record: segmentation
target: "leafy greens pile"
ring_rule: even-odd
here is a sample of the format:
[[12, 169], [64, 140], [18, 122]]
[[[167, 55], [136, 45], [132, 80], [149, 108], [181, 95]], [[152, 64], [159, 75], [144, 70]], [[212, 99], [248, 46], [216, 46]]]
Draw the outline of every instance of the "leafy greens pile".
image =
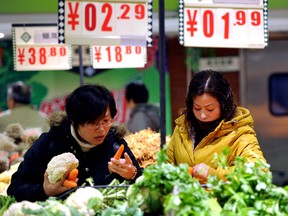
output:
[[199, 211], [204, 213], [201, 215], [211, 215], [210, 212], [219, 212], [219, 208], [221, 208], [215, 200], [200, 184], [197, 180], [192, 178], [192, 177], [188, 172], [188, 164], [182, 164], [177, 166], [167, 163], [167, 157], [163, 148], [157, 155], [157, 163], [145, 168], [142, 176], [137, 179], [135, 183], [128, 188], [127, 195], [128, 203], [130, 207], [135, 206], [139, 207], [143, 212], [155, 215], [171, 214], [180, 215], [199, 215]]
[[[209, 191], [217, 200], [223, 209], [222, 210], [221, 215], [283, 215], [288, 215], [288, 193], [286, 188], [277, 186], [272, 183], [272, 174], [269, 170], [270, 166], [261, 160], [254, 162], [247, 162], [245, 158], [239, 157], [235, 159], [235, 169], [226, 176], [226, 181], [219, 180], [216, 176], [208, 177]], [[229, 149], [223, 151], [223, 154], [215, 156], [215, 160], [220, 161], [218, 166], [227, 167], [225, 155], [229, 153]]]

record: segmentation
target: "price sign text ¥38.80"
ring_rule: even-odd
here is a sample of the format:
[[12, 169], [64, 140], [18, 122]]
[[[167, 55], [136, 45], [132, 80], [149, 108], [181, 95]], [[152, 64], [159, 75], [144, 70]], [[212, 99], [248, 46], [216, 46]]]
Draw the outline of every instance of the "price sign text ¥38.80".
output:
[[52, 69], [50, 70], [57, 69], [70, 69], [69, 62], [70, 51], [67, 45], [30, 45], [32, 46], [26, 45], [21, 45], [16, 48], [15, 62], [16, 70], [45, 70]]

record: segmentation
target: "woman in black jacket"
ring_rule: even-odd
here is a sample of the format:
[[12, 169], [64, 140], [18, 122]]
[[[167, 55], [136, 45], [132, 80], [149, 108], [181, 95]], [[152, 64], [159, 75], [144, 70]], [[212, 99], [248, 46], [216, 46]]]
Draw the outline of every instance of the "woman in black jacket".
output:
[[[17, 201], [28, 200], [33, 202], [46, 200], [50, 196], [58, 196], [71, 189], [62, 185], [68, 174], [67, 172], [63, 178], [53, 184], [48, 181], [47, 165], [54, 156], [67, 152], [73, 153], [79, 161], [79, 166], [76, 168], [79, 170], [78, 179], [78, 185], [82, 185], [89, 176], [93, 178], [95, 185], [107, 185], [115, 178], [121, 181], [126, 180], [133, 182], [142, 174], [142, 170], [126, 142], [123, 138], [127, 130], [120, 125], [113, 124], [113, 119], [117, 112], [114, 98], [110, 91], [106, 88], [99, 85], [87, 84], [77, 88], [68, 96], [66, 104], [66, 113], [60, 112], [53, 113], [50, 117], [50, 131], [41, 135], [24, 155], [24, 159], [21, 163], [18, 169], [13, 175], [8, 189], [7, 194], [15, 197]], [[124, 144], [124, 152], [119, 160], [113, 158], [113, 157], [121, 144]]]

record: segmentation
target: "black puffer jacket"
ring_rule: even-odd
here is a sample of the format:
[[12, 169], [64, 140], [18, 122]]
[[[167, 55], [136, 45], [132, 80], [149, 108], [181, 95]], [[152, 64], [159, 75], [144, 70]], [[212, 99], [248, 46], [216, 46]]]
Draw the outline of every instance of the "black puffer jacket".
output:
[[48, 198], [45, 194], [43, 189], [44, 175], [48, 162], [55, 156], [67, 152], [73, 153], [79, 161], [78, 185], [82, 185], [88, 177], [93, 177], [95, 185], [108, 185], [115, 177], [121, 181], [125, 180], [121, 176], [109, 172], [108, 167], [108, 163], [122, 143], [125, 147], [124, 152], [128, 153], [132, 161], [138, 172], [136, 178], [142, 174], [142, 168], [140, 168], [132, 152], [123, 138], [126, 132], [125, 128], [119, 125], [112, 126], [107, 136], [102, 144], [91, 149], [87, 152], [83, 152], [78, 144], [71, 134], [70, 129], [70, 124], [66, 118], [66, 116], [62, 114], [52, 118], [50, 131], [41, 135], [25, 154], [24, 160], [20, 165], [17, 171], [13, 174], [10, 186], [7, 191], [7, 194], [15, 197], [17, 201], [28, 200], [33, 202], [46, 200]]

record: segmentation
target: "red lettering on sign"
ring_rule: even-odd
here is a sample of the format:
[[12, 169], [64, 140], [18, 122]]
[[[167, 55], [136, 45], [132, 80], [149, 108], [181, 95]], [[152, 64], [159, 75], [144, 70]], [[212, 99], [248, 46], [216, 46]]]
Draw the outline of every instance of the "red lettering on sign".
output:
[[46, 49], [44, 48], [40, 48], [39, 52], [40, 56], [39, 60], [40, 64], [46, 64]]
[[246, 23], [246, 13], [243, 11], [237, 11], [236, 14], [236, 20], [237, 20], [236, 24], [239, 25], [245, 25]]
[[73, 8], [72, 2], [68, 2], [69, 13], [68, 14], [68, 19], [70, 18], [70, 20], [68, 20], [68, 26], [69, 25], [71, 25], [72, 30], [75, 30], [76, 26], [79, 25], [79, 12], [78, 14], [79, 6], [80, 3], [79, 2], [75, 2], [75, 6], [77, 7]]
[[96, 9], [95, 5], [91, 4], [87, 4], [85, 8], [85, 26], [88, 31], [93, 31], [96, 27], [96, 18], [97, 16]]
[[192, 38], [194, 35], [194, 31], [197, 31], [197, 27], [194, 26], [197, 26], [196, 16], [198, 11], [196, 10], [192, 11], [195, 13], [193, 13], [193, 17], [192, 19], [191, 11], [189, 10], [187, 11], [188, 15], [188, 19], [187, 24], [189, 27], [188, 26], [187, 31], [190, 31], [190, 34]]
[[109, 22], [110, 22], [112, 15], [112, 11], [113, 9], [111, 5], [112, 4], [107, 3], [103, 4], [101, 13], [102, 11], [102, 13], [106, 13], [106, 14], [101, 30], [104, 31], [112, 31], [112, 27], [110, 25], [109, 27]]
[[256, 11], [255, 11], [251, 13], [251, 18], [252, 22], [250, 23], [254, 26], [259, 26], [261, 23], [261, 16], [260, 12]]
[[35, 53], [35, 49], [33, 48], [29, 48], [28, 53], [30, 53], [30, 57], [28, 61], [31, 65], [35, 64], [36, 60]]
[[123, 12], [120, 17], [120, 19], [129, 19], [129, 18], [128, 14], [130, 10], [130, 6], [126, 4], [123, 4], [123, 6], [122, 4], [120, 8], [124, 11]]
[[144, 5], [140, 4], [139, 4], [135, 6], [135, 15], [136, 13], [135, 18], [138, 19], [144, 19], [145, 17], [146, 12], [145, 7]]
[[98, 63], [101, 59], [101, 46], [97, 47], [95, 45], [95, 59]]
[[24, 61], [24, 56], [25, 58], [24, 53], [25, 49], [24, 48], [20, 49], [22, 48], [18, 48], [18, 62], [22, 65]]
[[229, 13], [227, 13], [223, 15], [222, 18], [224, 22], [224, 39], [229, 39], [229, 16], [230, 18]]
[[206, 10], [203, 14], [203, 24], [204, 22], [203, 28], [203, 32], [206, 37], [212, 37], [214, 34], [214, 16], [212, 11], [210, 10]]
[[120, 46], [116, 46], [115, 48], [115, 52], [116, 56], [115, 55], [116, 62], [122, 62], [122, 51], [121, 53], [122, 50]]

